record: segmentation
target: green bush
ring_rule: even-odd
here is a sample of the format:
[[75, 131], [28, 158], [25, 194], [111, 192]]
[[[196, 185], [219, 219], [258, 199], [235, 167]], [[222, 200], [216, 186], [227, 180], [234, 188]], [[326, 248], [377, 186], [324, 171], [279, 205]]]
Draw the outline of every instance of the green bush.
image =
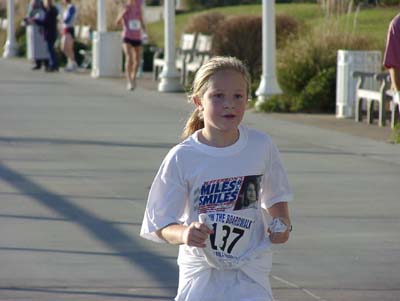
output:
[[329, 67], [331, 68], [324, 69], [310, 80], [305, 88], [296, 99], [296, 101], [290, 110], [295, 111], [301, 111], [311, 113], [317, 113], [321, 112], [328, 113], [335, 113], [335, 104], [336, 82], [336, 67]]
[[[236, 16], [227, 18], [223, 15], [219, 13], [208, 13], [199, 15], [195, 17], [190, 21], [185, 29], [186, 32], [200, 32], [213, 35], [213, 55], [234, 56], [240, 59], [246, 63], [249, 69], [252, 79], [258, 82], [261, 75], [262, 57], [262, 20], [261, 16]], [[294, 36], [299, 32], [300, 24], [294, 18], [282, 15], [276, 16], [276, 26], [278, 46], [284, 45], [289, 37]]]
[[226, 18], [224, 14], [217, 12], [213, 12], [209, 13], [204, 13], [198, 14], [190, 20], [187, 24], [184, 29], [184, 32], [191, 33], [198, 32], [200, 33], [212, 35], [217, 29], [220, 25], [220, 24], [224, 22]]
[[292, 109], [293, 103], [296, 103], [296, 96], [291, 95], [287, 94], [282, 94], [280, 95], [274, 95], [268, 98], [265, 102], [261, 103], [259, 107], [257, 107], [259, 111], [272, 112], [289, 112], [293, 111]]
[[26, 56], [27, 46], [26, 31], [26, 27], [22, 26], [17, 26], [15, 34], [15, 37], [17, 45], [17, 55], [21, 57], [22, 57]]
[[290, 16], [281, 14], [277, 14], [275, 19], [276, 25], [276, 39], [277, 47], [278, 49], [283, 48], [287, 41], [289, 41], [294, 38], [298, 35], [302, 27], [303, 27], [301, 23], [294, 18]]
[[392, 139], [393, 143], [398, 144], [400, 144], [400, 122], [397, 122], [395, 125], [395, 126], [392, 131]]
[[258, 79], [261, 73], [262, 53], [261, 55], [262, 33], [262, 22], [261, 17], [255, 16], [238, 16], [229, 18], [222, 22], [216, 30], [213, 39], [213, 53], [216, 55], [229, 56], [233, 56], [238, 58], [247, 64], [251, 77]]
[[378, 2], [382, 5], [392, 6], [396, 5], [400, 5], [400, 0], [381, 0]]
[[[282, 89], [285, 94], [290, 95], [290, 97], [277, 97], [275, 101], [281, 101], [285, 103], [279, 106], [273, 105], [265, 108], [276, 111], [276, 108], [282, 109], [289, 108], [288, 111], [321, 112], [334, 112], [335, 106], [336, 62], [338, 49], [359, 50], [371, 50], [371, 43], [369, 39], [365, 37], [352, 35], [339, 32], [335, 30], [326, 31], [320, 30], [314, 30], [295, 39], [287, 42], [284, 48], [278, 51], [277, 68], [278, 80]], [[288, 106], [287, 102], [292, 102]]]

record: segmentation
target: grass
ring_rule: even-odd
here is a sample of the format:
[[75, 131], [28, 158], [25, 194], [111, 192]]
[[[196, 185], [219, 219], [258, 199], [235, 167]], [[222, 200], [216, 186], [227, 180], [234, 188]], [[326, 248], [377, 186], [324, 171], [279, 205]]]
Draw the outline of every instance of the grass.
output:
[[[391, 8], [383, 8], [365, 9], [361, 10], [357, 16], [355, 26], [354, 21], [355, 13], [348, 15], [343, 15], [332, 20], [326, 17], [318, 4], [302, 3], [297, 4], [276, 4], [275, 9], [276, 13], [292, 16], [302, 23], [307, 27], [326, 27], [330, 26], [334, 23], [336, 24], [335, 29], [348, 32], [354, 30], [354, 34], [367, 35], [372, 38], [376, 49], [383, 51], [385, 44], [387, 27], [390, 21], [396, 14], [398, 10]], [[209, 10], [198, 12], [180, 14], [176, 16], [176, 27], [175, 32], [177, 46], [179, 42], [179, 38], [183, 32], [185, 27], [189, 20], [199, 13], [214, 12], [218, 12], [227, 16], [246, 15], [262, 15], [262, 5], [240, 5], [242, 6], [222, 7], [214, 8]], [[148, 25], [148, 31], [150, 36], [151, 42], [160, 47], [164, 46], [164, 22], [160, 21]]]
[[[184, 31], [184, 29], [189, 20], [198, 14], [212, 12], [218, 12], [226, 16], [249, 15], [262, 15], [262, 5], [238, 5], [240, 6], [220, 7], [198, 12], [185, 13], [176, 15], [176, 24], [175, 33], [177, 46], [179, 42], [179, 38]], [[309, 20], [316, 18], [322, 18], [323, 16], [319, 6], [314, 4], [278, 4], [276, 7], [276, 13], [284, 14], [292, 16], [305, 23], [309, 22]], [[163, 47], [164, 43], [164, 21], [160, 21], [148, 25], [148, 32], [150, 36], [151, 42], [155, 43], [158, 47]]]
[[[355, 13], [348, 15], [343, 15], [337, 18], [332, 19], [328, 19], [318, 4], [302, 3], [296, 4], [276, 4], [275, 9], [276, 13], [292, 16], [309, 28], [315, 27], [322, 28], [333, 28], [340, 31], [351, 32], [361, 35], [367, 35], [373, 40], [374, 48], [383, 51], [385, 46], [386, 34], [387, 28], [390, 21], [396, 14], [399, 10], [391, 8], [383, 8], [367, 9], [361, 10], [355, 19]], [[206, 11], [178, 14], [176, 17], [176, 26], [175, 30], [176, 44], [179, 45], [179, 39], [189, 21], [196, 15], [200, 13], [213, 12], [218, 12], [227, 16], [248, 15], [262, 15], [262, 5], [240, 5], [242, 6], [220, 7], [211, 9]], [[164, 22], [160, 21], [154, 23], [148, 24], [148, 32], [150, 36], [150, 42], [160, 47], [164, 47]], [[77, 5], [81, 7], [80, 15], [93, 15], [94, 4], [89, 11], [87, 5], [83, 5], [77, 0]], [[114, 15], [117, 10], [118, 4], [113, 3], [108, 5], [108, 12]], [[4, 31], [0, 31], [0, 45], [4, 45], [6, 39], [6, 35]], [[109, 23], [113, 22], [115, 16], [108, 16]], [[93, 4], [96, 0], [84, 0], [87, 2]], [[23, 14], [22, 10], [19, 15]], [[27, 0], [22, 1], [27, 3]]]
[[[354, 28], [354, 33], [369, 36], [375, 43], [375, 48], [379, 50], [384, 51], [386, 40], [386, 35], [388, 26], [392, 18], [398, 13], [398, 9], [388, 8], [380, 8], [376, 9], [366, 9], [361, 11], [357, 17], [356, 21], [356, 25]], [[341, 16], [339, 20], [342, 30], [349, 31], [353, 31], [354, 13], [349, 16]]]
[[392, 135], [391, 139], [394, 144], [400, 144], [400, 122], [397, 122], [393, 130], [392, 131]]

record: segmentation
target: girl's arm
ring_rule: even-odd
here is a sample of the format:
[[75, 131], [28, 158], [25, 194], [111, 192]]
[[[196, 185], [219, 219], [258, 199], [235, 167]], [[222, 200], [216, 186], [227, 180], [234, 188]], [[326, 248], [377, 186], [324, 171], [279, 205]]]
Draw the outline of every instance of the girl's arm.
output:
[[141, 8], [140, 20], [143, 31], [147, 32], [146, 31], [146, 27], [143, 16], [144, 16], [144, 11], [143, 6], [141, 6], [140, 10]]
[[289, 235], [291, 227], [291, 223], [289, 213], [288, 203], [286, 202], [280, 202], [275, 204], [269, 208], [268, 209], [269, 214], [274, 218], [280, 218], [283, 223], [287, 226], [287, 230], [285, 232], [277, 233], [270, 233], [270, 239], [272, 243], [277, 243], [275, 244], [283, 243], [287, 242], [289, 238]]
[[122, 25], [122, 21], [123, 17], [124, 16], [126, 12], [126, 8], [122, 10], [118, 16], [115, 22], [116, 26], [118, 26]]
[[185, 244], [191, 246], [203, 248], [206, 246], [205, 242], [208, 237], [212, 232], [206, 224], [198, 222], [193, 222], [188, 226], [177, 224], [171, 224], [157, 231], [156, 234], [162, 239], [171, 244], [179, 245], [180, 244]]
[[76, 10], [75, 6], [70, 6], [65, 17], [63, 21], [65, 23], [63, 24], [68, 24], [74, 16], [76, 14]]

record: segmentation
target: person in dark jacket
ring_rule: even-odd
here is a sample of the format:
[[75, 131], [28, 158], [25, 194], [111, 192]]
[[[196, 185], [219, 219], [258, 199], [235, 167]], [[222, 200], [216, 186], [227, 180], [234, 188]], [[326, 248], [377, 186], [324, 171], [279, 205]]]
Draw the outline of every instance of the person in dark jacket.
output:
[[54, 5], [52, 0], [44, 0], [44, 6], [46, 11], [44, 23], [44, 27], [45, 37], [50, 58], [48, 67], [47, 71], [51, 72], [58, 70], [58, 61], [56, 52], [54, 46], [58, 36], [58, 25], [57, 27], [58, 19], [58, 9]]

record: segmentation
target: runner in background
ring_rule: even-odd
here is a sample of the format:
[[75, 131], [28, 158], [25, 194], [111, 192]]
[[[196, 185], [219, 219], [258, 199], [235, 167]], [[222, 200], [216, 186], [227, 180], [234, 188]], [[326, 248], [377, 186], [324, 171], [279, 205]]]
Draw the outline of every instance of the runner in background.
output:
[[123, 41], [122, 45], [125, 56], [125, 72], [127, 84], [127, 90], [134, 90], [136, 87], [136, 81], [138, 69], [140, 64], [143, 39], [143, 33], [145, 33], [146, 29], [143, 16], [143, 0], [127, 0], [124, 8], [117, 18], [116, 24], [123, 27], [122, 36]]

